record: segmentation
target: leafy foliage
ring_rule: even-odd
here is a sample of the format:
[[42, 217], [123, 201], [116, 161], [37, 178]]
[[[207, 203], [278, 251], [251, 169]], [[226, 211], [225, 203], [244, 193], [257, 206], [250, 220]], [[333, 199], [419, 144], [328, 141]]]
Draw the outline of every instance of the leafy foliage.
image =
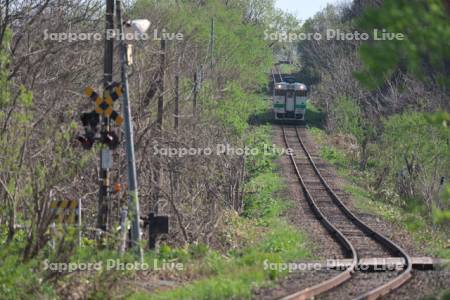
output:
[[405, 40], [380, 41], [365, 43], [360, 50], [361, 58], [367, 70], [358, 75], [358, 79], [373, 88], [380, 85], [397, 71], [408, 72], [425, 82], [438, 84], [443, 88], [450, 88], [448, 65], [450, 60], [450, 54], [448, 50], [450, 46], [450, 26], [448, 26], [448, 16], [441, 0], [431, 0], [427, 1], [415, 0], [386, 0], [380, 8], [374, 9], [367, 9], [359, 23], [360, 27], [368, 32], [373, 32], [374, 29], [385, 29], [389, 32], [405, 34]]
[[[431, 199], [436, 197], [436, 195], [432, 196], [429, 194], [435, 193], [439, 186], [441, 177], [448, 177], [448, 171], [450, 168], [450, 162], [448, 154], [449, 148], [447, 142], [450, 137], [450, 132], [445, 128], [441, 126], [432, 126], [427, 120], [425, 114], [417, 113], [409, 113], [401, 115], [395, 116], [388, 119], [384, 122], [384, 128], [379, 146], [378, 165], [380, 172], [384, 171], [384, 179], [392, 184], [395, 184], [400, 193], [406, 196], [413, 197], [420, 197], [428, 200], [428, 205], [431, 206]], [[405, 181], [405, 177], [409, 179], [407, 186], [404, 186]]]
[[335, 123], [336, 131], [341, 133], [353, 135], [359, 143], [362, 143], [365, 135], [364, 129], [365, 121], [360, 107], [357, 102], [352, 99], [346, 97], [342, 97], [334, 102], [331, 110]]

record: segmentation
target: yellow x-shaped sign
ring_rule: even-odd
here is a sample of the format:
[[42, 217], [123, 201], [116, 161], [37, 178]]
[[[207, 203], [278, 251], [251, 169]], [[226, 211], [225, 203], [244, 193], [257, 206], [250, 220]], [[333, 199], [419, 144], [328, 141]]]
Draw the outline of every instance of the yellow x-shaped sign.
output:
[[[118, 126], [121, 126], [123, 122], [123, 117], [118, 114], [113, 108], [113, 104], [116, 99], [122, 95], [122, 88], [118, 85], [113, 85], [109, 89], [105, 90], [102, 97], [97, 93], [95, 92], [93, 88], [89, 86], [85, 89], [84, 94], [92, 99], [96, 103], [95, 111], [97, 114], [110, 118], [114, 120]], [[110, 91], [111, 88], [112, 94]]]

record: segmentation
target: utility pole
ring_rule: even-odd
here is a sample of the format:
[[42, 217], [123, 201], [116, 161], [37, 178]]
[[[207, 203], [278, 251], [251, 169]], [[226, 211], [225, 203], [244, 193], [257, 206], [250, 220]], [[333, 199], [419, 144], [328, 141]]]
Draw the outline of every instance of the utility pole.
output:
[[158, 86], [159, 92], [158, 104], [157, 115], [157, 123], [158, 129], [161, 133], [163, 121], [164, 99], [164, 88], [165, 66], [165, 60], [166, 42], [163, 38], [160, 42], [161, 42], [160, 64], [159, 77], [159, 88]]
[[[177, 74], [175, 77], [175, 100], [174, 121], [174, 128], [177, 136], [178, 138], [179, 128], [179, 78], [178, 71], [177, 69]], [[175, 199], [177, 199], [179, 194], [178, 170], [178, 166], [174, 166], [172, 181], [173, 179], [173, 186], [175, 195]]]
[[[133, 130], [131, 116], [131, 110], [129, 100], [129, 90], [127, 70], [127, 47], [123, 39], [120, 39], [120, 52], [121, 74], [121, 79], [123, 87], [123, 105], [125, 138], [126, 142], [125, 145], [126, 147], [129, 191], [128, 211], [131, 221], [131, 238], [133, 247], [140, 258], [141, 262], [143, 261], [143, 253], [141, 245], [141, 239], [139, 222], [140, 220], [140, 210], [138, 192], [136, 165], [135, 158]], [[123, 36], [122, 5], [121, 0], [116, 0], [116, 6], [117, 20], [120, 36]]]
[[[100, 172], [99, 189], [98, 208], [97, 227], [103, 231], [108, 231], [108, 216], [110, 201], [110, 187], [109, 169], [104, 166], [104, 151], [109, 151], [102, 145], [100, 156]], [[103, 86], [105, 91], [112, 81], [113, 77], [113, 61], [114, 39], [107, 39], [107, 32], [114, 29], [114, 0], [106, 0], [106, 18], [105, 37], [104, 60], [104, 71]], [[102, 117], [101, 132], [109, 131], [110, 122], [108, 117]]]
[[174, 121], [174, 127], [176, 131], [178, 131], [179, 123], [179, 75], [176, 75], [175, 78], [175, 102]]
[[[158, 138], [161, 139], [162, 135], [163, 124], [164, 102], [165, 73], [166, 63], [166, 42], [163, 38], [160, 42], [160, 63], [158, 85], [159, 96], [158, 96], [157, 119], [156, 121], [157, 125], [157, 130]], [[157, 216], [159, 211], [158, 203], [159, 201], [161, 185], [162, 171], [161, 165], [159, 161], [156, 161], [155, 166], [154, 180], [153, 180], [156, 187], [155, 191], [153, 195], [153, 202], [151, 206], [151, 213], [153, 213], [153, 216]], [[154, 231], [149, 238], [149, 248], [152, 249], [156, 248], [157, 242], [157, 236]]]
[[[157, 119], [157, 130], [158, 138], [161, 139], [162, 135], [163, 124], [164, 102], [165, 75], [166, 61], [166, 41], [162, 38], [160, 46], [160, 64], [158, 86], [159, 96], [158, 96]], [[152, 211], [156, 216], [158, 213], [158, 203], [160, 195], [161, 181], [162, 174], [162, 169], [159, 161], [156, 161], [155, 172], [155, 176], [154, 180], [156, 184], [156, 190], [154, 194], [154, 197]]]
[[210, 68], [213, 69], [214, 63], [214, 50], [215, 28], [215, 24], [214, 17], [212, 17], [211, 20], [211, 25], [210, 42]]

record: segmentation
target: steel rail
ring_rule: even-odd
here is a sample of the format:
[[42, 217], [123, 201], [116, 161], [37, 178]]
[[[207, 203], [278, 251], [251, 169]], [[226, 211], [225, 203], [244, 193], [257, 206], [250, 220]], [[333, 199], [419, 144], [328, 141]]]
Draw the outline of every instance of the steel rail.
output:
[[[370, 299], [377, 299], [382, 296], [401, 286], [411, 278], [412, 262], [410, 256], [399, 246], [389, 239], [372, 229], [351, 212], [328, 184], [320, 172], [305, 145], [299, 133], [298, 127], [295, 127], [296, 137], [304, 153], [318, 178], [327, 191], [335, 205], [359, 228], [366, 234], [381, 244], [391, 252], [404, 258], [405, 262], [405, 271], [398, 276], [384, 284], [361, 295], [354, 298], [355, 300]], [[305, 193], [306, 199], [315, 214], [329, 232], [341, 245], [345, 249], [353, 249], [352, 256], [353, 260], [351, 266], [342, 273], [330, 279], [282, 298], [283, 300], [302, 299], [307, 299], [323, 293], [332, 289], [344, 282], [351, 279], [351, 276], [355, 270], [358, 262], [358, 257], [355, 248], [348, 240], [343, 233], [336, 229], [328, 219], [322, 213], [307, 188], [302, 176], [292, 155], [289, 156], [294, 168], [298, 179]], [[282, 125], [283, 136], [286, 146], [290, 148], [285, 129]]]
[[279, 80], [278, 82], [282, 82], [283, 80], [282, 74], [281, 73], [278, 67], [274, 65], [271, 69], [272, 77], [274, 84], [276, 84], [277, 83], [276, 76], [278, 76]]
[[276, 80], [275, 75], [274, 67], [271, 68], [271, 73], [274, 85], [276, 84]]
[[279, 79], [280, 77], [280, 82], [283, 82], [283, 78], [279, 68], [278, 67], [277, 65], [276, 68], [276, 69], [278, 73]]
[[[310, 298], [323, 293], [333, 288], [338, 286], [346, 281], [351, 279], [352, 274], [357, 266], [358, 260], [357, 254], [355, 248], [342, 232], [337, 229], [320, 210], [307, 187], [295, 161], [293, 155], [289, 155], [290, 159], [295, 170], [296, 175], [303, 189], [305, 197], [313, 212], [326, 229], [333, 237], [344, 249], [347, 255], [352, 259], [352, 263], [345, 271], [334, 277], [313, 286], [281, 298], [284, 300], [301, 300]], [[284, 140], [287, 148], [292, 149], [289, 144], [284, 127], [282, 127]]]

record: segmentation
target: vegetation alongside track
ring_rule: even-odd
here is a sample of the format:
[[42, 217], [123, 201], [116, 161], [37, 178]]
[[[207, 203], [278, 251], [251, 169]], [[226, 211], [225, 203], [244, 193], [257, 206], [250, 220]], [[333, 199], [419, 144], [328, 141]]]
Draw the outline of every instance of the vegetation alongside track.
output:
[[448, 2], [439, 0], [423, 1], [384, 0], [380, 2], [368, 0], [333, 6], [329, 6], [305, 23], [302, 30], [307, 33], [316, 32], [318, 28], [324, 33], [325, 28], [338, 28], [343, 31], [371, 32], [381, 27], [391, 32], [405, 33], [405, 40], [366, 41], [344, 40], [299, 41], [298, 45], [299, 57], [302, 68], [298, 76], [313, 85], [312, 100], [319, 111], [312, 106], [307, 119], [314, 135], [322, 146], [322, 157], [336, 165], [340, 173], [356, 185], [348, 187], [363, 208], [372, 210], [390, 220], [402, 224], [417, 238], [431, 248], [429, 253], [446, 257], [450, 256], [449, 242], [450, 212], [450, 132], [449, 128], [450, 112], [448, 70], [445, 63], [450, 59], [447, 42], [442, 42], [443, 37], [450, 38], [448, 19], [450, 12]]
[[[363, 171], [360, 170], [358, 162], [355, 158], [355, 151], [340, 140], [352, 141], [352, 138], [341, 134], [337, 134], [327, 133], [320, 125], [320, 123], [315, 123], [319, 127], [312, 125], [309, 126], [310, 131], [320, 148], [321, 158], [335, 166], [339, 175], [346, 179], [347, 184], [344, 188], [345, 191], [350, 193], [355, 201], [354, 204], [361, 212], [366, 212], [374, 214], [381, 217], [385, 220], [398, 225], [407, 230], [417, 243], [418, 248], [425, 249], [429, 255], [446, 258], [450, 258], [449, 239], [448, 233], [444, 226], [437, 224], [433, 225], [433, 219], [428, 218], [427, 208], [415, 201], [401, 197], [396, 193], [392, 186], [384, 186], [382, 190], [375, 189], [373, 185], [378, 165], [387, 163], [388, 157], [378, 156], [378, 162], [372, 161], [369, 162], [369, 167]], [[308, 105], [312, 113], [321, 113], [312, 105]], [[402, 146], [407, 145], [404, 140], [399, 139], [398, 141]], [[406, 130], [402, 136], [406, 138], [410, 136]], [[392, 143], [390, 147], [396, 147], [397, 143]], [[420, 138], [425, 138], [430, 135], [425, 135]], [[413, 142], [417, 141], [417, 138], [410, 141]], [[384, 153], [378, 148], [379, 153]], [[435, 222], [440, 219], [434, 219]]]

